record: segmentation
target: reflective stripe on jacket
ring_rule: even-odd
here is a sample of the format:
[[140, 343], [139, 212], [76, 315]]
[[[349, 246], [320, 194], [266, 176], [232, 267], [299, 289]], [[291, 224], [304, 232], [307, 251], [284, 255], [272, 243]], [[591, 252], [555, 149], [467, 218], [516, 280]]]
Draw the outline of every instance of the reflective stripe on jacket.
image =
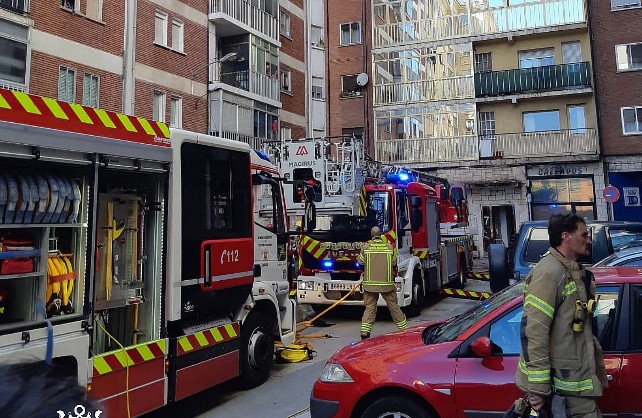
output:
[[607, 383], [601, 347], [592, 332], [592, 314], [585, 312], [583, 330], [579, 332], [573, 331], [573, 321], [575, 314], [576, 300], [586, 304], [587, 300], [595, 297], [595, 284], [592, 279], [587, 293], [583, 278], [586, 273], [577, 262], [567, 259], [555, 249], [551, 248], [526, 278], [521, 327], [521, 354], [516, 379], [517, 386], [524, 392], [545, 395], [549, 395], [553, 390], [559, 394], [586, 397], [599, 397]]
[[388, 292], [394, 290], [393, 266], [396, 265], [396, 250], [387, 242], [381, 237], [371, 240], [363, 246], [357, 260], [364, 266], [363, 282], [364, 290], [371, 292]]

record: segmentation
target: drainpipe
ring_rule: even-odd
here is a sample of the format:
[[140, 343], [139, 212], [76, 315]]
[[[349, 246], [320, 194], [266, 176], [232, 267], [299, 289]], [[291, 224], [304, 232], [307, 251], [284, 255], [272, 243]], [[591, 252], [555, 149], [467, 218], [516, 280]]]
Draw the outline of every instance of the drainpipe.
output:
[[122, 113], [132, 115], [135, 113], [135, 52], [136, 28], [137, 0], [125, 0], [124, 6], [125, 10], [124, 35], [123, 62], [122, 87]]

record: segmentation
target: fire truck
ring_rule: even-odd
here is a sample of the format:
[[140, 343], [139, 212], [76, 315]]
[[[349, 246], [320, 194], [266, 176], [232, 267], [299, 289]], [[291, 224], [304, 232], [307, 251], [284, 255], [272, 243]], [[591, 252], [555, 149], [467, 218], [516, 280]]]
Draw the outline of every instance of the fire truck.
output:
[[[360, 138], [317, 138], [289, 141], [272, 148], [271, 154], [286, 179], [294, 182], [286, 188], [286, 203], [290, 214], [301, 215], [305, 205], [301, 184], [314, 191], [313, 198], [316, 206], [316, 223], [301, 236], [298, 246], [298, 261], [297, 298], [299, 302], [314, 305], [330, 305], [347, 295], [353, 288], [360, 277], [360, 267], [356, 259], [363, 244], [370, 239], [370, 229], [376, 225], [382, 229], [385, 239], [398, 249], [398, 275], [395, 279], [399, 305], [412, 315], [419, 313], [429, 295], [449, 283], [461, 288], [465, 284], [468, 270], [472, 264], [472, 236], [460, 232], [467, 224], [468, 218], [463, 185], [448, 185], [445, 180], [402, 167], [386, 166], [366, 158]], [[362, 305], [363, 291], [353, 291], [340, 303], [348, 305]], [[379, 305], [386, 304], [380, 297]]]
[[275, 339], [290, 345], [295, 339], [295, 302], [289, 298], [285, 254], [288, 238], [282, 188], [276, 167], [246, 144], [168, 127], [164, 123], [7, 90], [0, 90], [0, 363], [50, 358], [53, 364], [72, 370], [109, 417], [135, 417], [234, 378], [240, 387], [252, 388], [267, 380], [272, 365]]

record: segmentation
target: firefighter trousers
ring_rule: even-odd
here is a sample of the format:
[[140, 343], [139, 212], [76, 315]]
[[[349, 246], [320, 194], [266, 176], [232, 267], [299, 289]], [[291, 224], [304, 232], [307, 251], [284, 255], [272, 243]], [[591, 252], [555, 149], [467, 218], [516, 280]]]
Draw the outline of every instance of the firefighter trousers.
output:
[[597, 406], [596, 400], [593, 398], [570, 396], [564, 396], [562, 399], [565, 406], [565, 415], [556, 411], [556, 408], [561, 406], [554, 401], [552, 410], [554, 418], [560, 417], [575, 418], [602, 418], [601, 412]]
[[393, 291], [383, 293], [364, 291], [363, 298], [365, 306], [365, 310], [362, 318], [361, 329], [361, 336], [369, 336], [376, 318], [377, 307], [377, 303], [380, 293], [386, 303], [393, 320], [399, 329], [407, 328], [407, 322], [406, 317], [398, 306], [396, 293], [393, 289]]

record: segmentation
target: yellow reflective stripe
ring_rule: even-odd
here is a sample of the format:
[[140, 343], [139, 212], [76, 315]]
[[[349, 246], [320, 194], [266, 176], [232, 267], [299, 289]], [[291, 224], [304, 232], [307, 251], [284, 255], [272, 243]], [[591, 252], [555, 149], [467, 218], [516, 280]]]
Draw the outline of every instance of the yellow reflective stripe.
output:
[[144, 361], [148, 361], [154, 358], [154, 356], [150, 349], [148, 345], [142, 345], [144, 346], [137, 347], [137, 350], [139, 354], [140, 354]]
[[577, 392], [589, 390], [593, 390], [593, 384], [591, 379], [587, 379], [579, 381], [565, 381], [555, 377], [553, 379], [554, 383], [554, 387], [559, 390], [569, 391], [573, 392]]
[[547, 303], [543, 300], [537, 297], [532, 294], [528, 294], [525, 299], [524, 306], [531, 305], [546, 315], [553, 319], [554, 309], [551, 305]]
[[136, 128], [134, 126], [128, 117], [128, 116], [118, 113], [117, 116], [125, 128], [127, 130], [131, 132], [137, 132]]
[[147, 134], [154, 136], [157, 134], [155, 132], [147, 120], [142, 118], [137, 118], [142, 127]]
[[18, 91], [14, 91], [13, 93], [16, 98], [20, 103], [26, 112], [34, 114], [41, 115], [40, 111], [33, 102], [29, 95]]
[[527, 376], [528, 381], [536, 383], [549, 382], [550, 380], [550, 369], [536, 370], [529, 370], [526, 365], [524, 361], [520, 361], [518, 366], [520, 371]]
[[61, 119], [67, 120], [69, 119], [67, 115], [62, 109], [57, 101], [51, 98], [46, 97], [42, 97], [43, 100], [45, 104], [56, 118]]
[[88, 124], [93, 124], [93, 122], [90, 118], [89, 116], [81, 105], [73, 103], [69, 103], [70, 106], [81, 122]]
[[94, 110], [98, 117], [100, 119], [104, 126], [111, 128], [116, 128], [116, 126], [105, 111], [101, 109], [94, 109]]
[[213, 328], [215, 329], [210, 330], [211, 333], [216, 342], [220, 342], [223, 341], [223, 337], [218, 328]]
[[575, 282], [570, 282], [565, 286], [563, 291], [562, 294], [563, 297], [566, 297], [576, 292], [577, 291], [577, 287]]
[[159, 122], [155, 122], [160, 129], [163, 134], [166, 138], [169, 138], [170, 136], [170, 132], [168, 127], [165, 123]]
[[93, 361], [93, 365], [94, 367], [101, 375], [109, 372], [112, 371], [112, 370], [103, 357], [95, 357]]
[[121, 349], [120, 351], [114, 352], [112, 353], [120, 363], [122, 367], [127, 367], [129, 364], [130, 366], [135, 364], [126, 351]]
[[228, 324], [224, 326], [230, 336], [231, 337], [233, 338], [237, 336], [237, 334], [234, 328], [231, 324]]
[[167, 354], [166, 347], [166, 342], [163, 338], [162, 340], [159, 340], [155, 341], [161, 350], [163, 354]]
[[191, 351], [193, 348], [187, 337], [180, 337], [178, 341], [184, 352]]
[[194, 334], [194, 335], [201, 347], [205, 347], [205, 346], [209, 345], [209, 344], [205, 336], [202, 332], [198, 332]]
[[0, 108], [11, 109], [10, 105], [8, 103], [4, 97], [0, 94]]

